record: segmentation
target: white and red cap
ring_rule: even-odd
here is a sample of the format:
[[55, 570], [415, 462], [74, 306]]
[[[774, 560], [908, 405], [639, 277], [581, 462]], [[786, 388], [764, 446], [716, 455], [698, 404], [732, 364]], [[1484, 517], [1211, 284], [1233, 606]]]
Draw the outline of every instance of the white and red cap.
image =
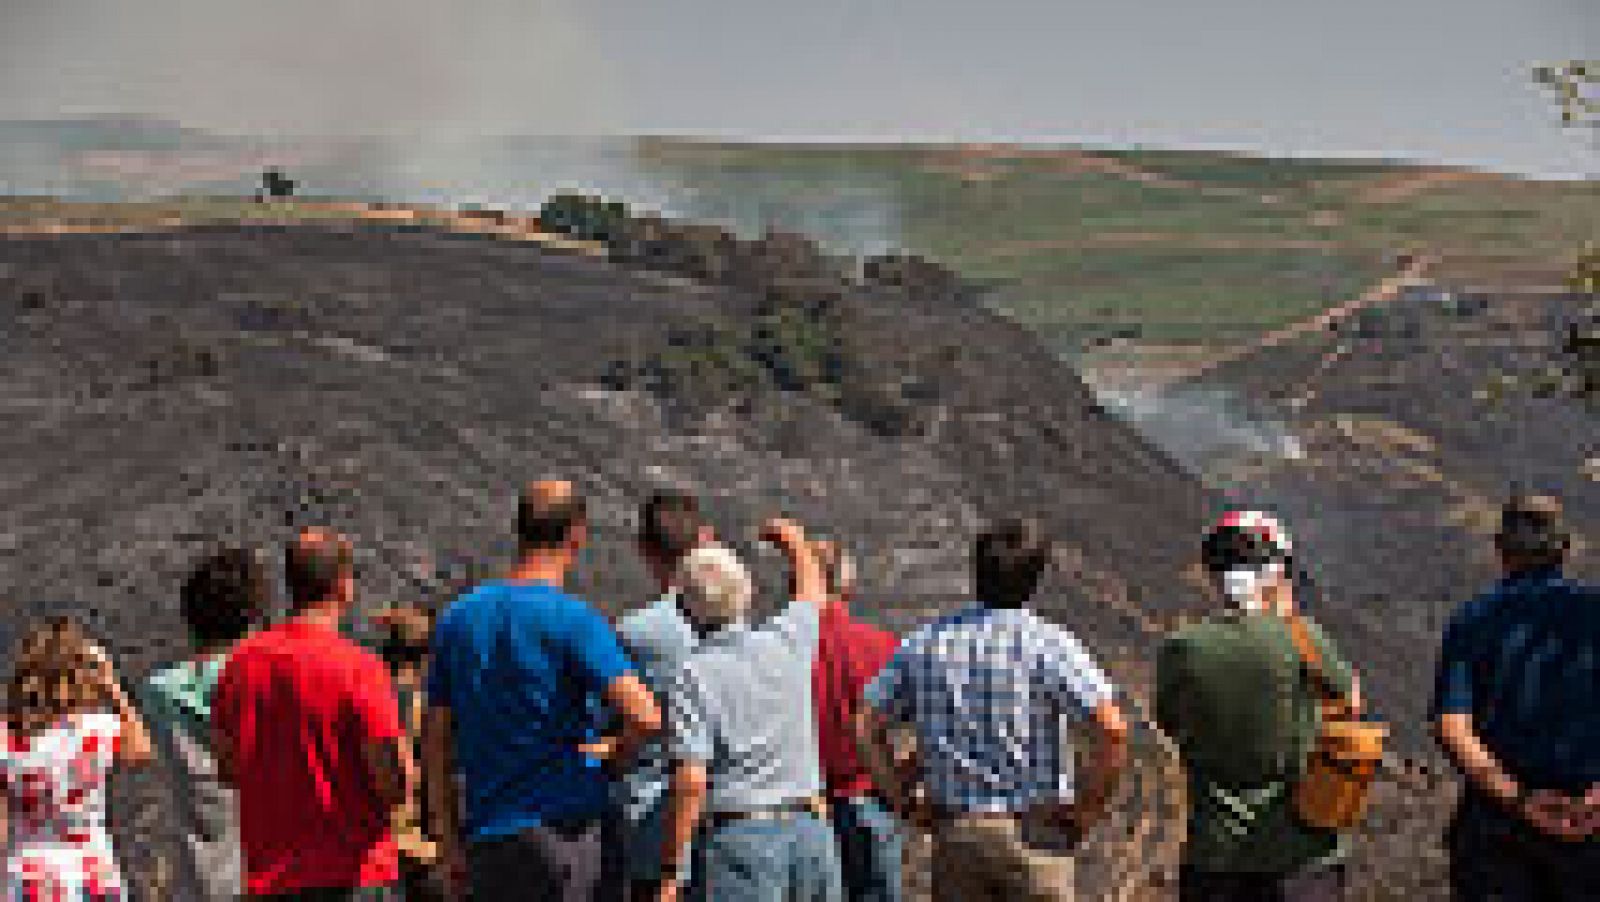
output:
[[1286, 558], [1292, 554], [1293, 547], [1291, 539], [1287, 531], [1276, 517], [1259, 510], [1238, 510], [1229, 512], [1219, 519], [1210, 531], [1212, 535], [1225, 529], [1234, 529], [1245, 533], [1260, 542], [1270, 551], [1281, 557]]
[[1263, 511], [1238, 510], [1230, 512], [1219, 519], [1207, 533], [1202, 549], [1206, 566], [1220, 580], [1223, 591], [1233, 603], [1247, 610], [1261, 610], [1262, 601], [1260, 590], [1270, 579], [1286, 575], [1293, 548], [1291, 539], [1279, 520]]

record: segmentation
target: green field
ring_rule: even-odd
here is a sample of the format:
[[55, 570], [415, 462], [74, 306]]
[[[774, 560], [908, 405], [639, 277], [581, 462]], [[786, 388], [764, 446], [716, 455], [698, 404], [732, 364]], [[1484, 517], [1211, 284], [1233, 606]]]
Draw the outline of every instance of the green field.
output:
[[650, 169], [692, 187], [698, 197], [721, 199], [704, 205], [704, 214], [739, 222], [756, 218], [859, 246], [862, 211], [878, 206], [894, 227], [894, 242], [1002, 284], [992, 302], [1071, 354], [1113, 335], [1176, 343], [1227, 341], [1282, 325], [1352, 296], [1391, 270], [1393, 255], [1409, 248], [1445, 252], [1449, 259], [1492, 260], [1494, 267], [1559, 271], [1563, 260], [1582, 242], [1600, 235], [1600, 182], [1536, 182], [1472, 172], [1407, 184], [1432, 171], [1378, 162], [1264, 159], [1217, 153], [1157, 150], [1099, 151], [939, 147], [715, 145], [653, 140], [641, 145], [640, 157]]
[[[1474, 172], [1452, 172], [1374, 162], [1271, 159], [1199, 151], [973, 146], [724, 144], [654, 138], [573, 144], [567, 152], [625, 169], [685, 200], [675, 212], [753, 232], [768, 225], [807, 233], [842, 251], [872, 252], [895, 247], [930, 256], [997, 286], [989, 298], [996, 308], [1035, 328], [1063, 353], [1076, 354], [1115, 337], [1184, 344], [1233, 341], [1299, 319], [1358, 293], [1392, 270], [1397, 252], [1426, 249], [1444, 254], [1443, 275], [1515, 273], [1553, 283], [1579, 246], [1600, 236], [1600, 181], [1537, 182]], [[182, 157], [191, 148], [218, 153], [218, 139], [164, 127], [68, 125], [27, 127], [54, 136], [63, 154], [88, 149]], [[78, 221], [133, 222], [169, 214], [190, 222], [260, 216], [261, 207], [236, 200], [195, 198], [140, 205], [77, 206], [71, 216]], [[490, 154], [511, 190], [536, 198], [560, 179], [545, 156], [519, 153], [514, 141]], [[386, 164], [396, 149], [378, 145], [370, 158], [339, 151], [320, 173], [313, 152], [290, 173], [315, 187]], [[48, 200], [0, 202], [0, 226], [48, 216]], [[237, 173], [193, 189], [197, 194], [247, 190], [255, 174], [243, 163]], [[274, 218], [339, 217], [341, 213], [290, 204], [272, 207]]]

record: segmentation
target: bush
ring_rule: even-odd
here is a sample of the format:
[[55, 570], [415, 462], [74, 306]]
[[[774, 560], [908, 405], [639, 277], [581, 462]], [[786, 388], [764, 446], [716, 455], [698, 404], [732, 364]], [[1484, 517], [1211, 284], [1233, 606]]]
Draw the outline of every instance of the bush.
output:
[[631, 219], [630, 211], [624, 203], [575, 193], [564, 193], [551, 196], [541, 207], [539, 217], [542, 224], [552, 231], [579, 239], [606, 243], [622, 238]]

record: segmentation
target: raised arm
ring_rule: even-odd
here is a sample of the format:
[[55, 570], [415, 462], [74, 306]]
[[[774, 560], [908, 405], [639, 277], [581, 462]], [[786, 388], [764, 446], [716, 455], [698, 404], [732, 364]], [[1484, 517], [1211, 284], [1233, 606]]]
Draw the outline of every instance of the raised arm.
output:
[[140, 766], [148, 763], [154, 759], [153, 745], [142, 715], [127, 694], [108, 654], [97, 646], [91, 646], [91, 653], [96, 660], [95, 678], [120, 722], [120, 729], [117, 756], [118, 763], [130, 766]]
[[763, 540], [773, 543], [784, 553], [790, 563], [791, 596], [795, 600], [822, 606], [829, 602], [825, 574], [813, 543], [807, 540], [804, 529], [795, 521], [785, 518], [772, 518], [764, 524], [760, 536]]

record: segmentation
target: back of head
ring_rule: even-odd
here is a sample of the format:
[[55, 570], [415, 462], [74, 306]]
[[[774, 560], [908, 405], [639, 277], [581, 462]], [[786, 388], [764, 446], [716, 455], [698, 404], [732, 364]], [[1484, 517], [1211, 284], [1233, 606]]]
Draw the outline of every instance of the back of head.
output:
[[433, 618], [429, 612], [419, 606], [401, 605], [374, 613], [370, 619], [382, 629], [382, 656], [392, 666], [410, 665], [422, 662], [428, 654], [433, 626]]
[[285, 577], [293, 609], [298, 611], [311, 604], [335, 598], [340, 589], [340, 582], [353, 574], [353, 551], [348, 540], [328, 530], [313, 528], [304, 531], [289, 547], [286, 553]]
[[10, 727], [25, 734], [47, 728], [66, 716], [101, 703], [101, 692], [92, 678], [97, 662], [97, 648], [77, 622], [65, 617], [54, 617], [31, 628], [14, 649], [12, 674], [6, 695]]
[[990, 607], [1018, 608], [1024, 606], [1033, 595], [1051, 558], [1052, 549], [1038, 522], [1030, 518], [1013, 517], [999, 521], [977, 539], [973, 553], [974, 587], [979, 600]]
[[227, 547], [209, 554], [197, 564], [180, 589], [180, 608], [194, 645], [199, 648], [213, 648], [228, 645], [243, 637], [249, 629], [266, 611], [269, 599], [267, 574], [258, 557], [247, 548]]
[[1511, 570], [1559, 565], [1564, 558], [1571, 539], [1564, 522], [1563, 505], [1558, 498], [1548, 495], [1519, 493], [1508, 500], [1502, 509], [1496, 545]]
[[525, 552], [541, 550], [546, 551], [562, 548], [573, 539], [577, 530], [587, 522], [586, 502], [569, 481], [548, 480], [530, 483], [519, 499], [516, 527], [520, 550]]
[[687, 554], [699, 545], [705, 525], [697, 499], [689, 494], [676, 491], [661, 491], [653, 495], [641, 509], [638, 540], [642, 550], [668, 568], [676, 568]]
[[754, 592], [753, 582], [748, 571], [733, 551], [721, 545], [712, 544], [699, 547], [685, 555], [679, 568], [678, 583], [680, 589], [679, 604], [692, 622], [702, 628], [716, 628], [744, 619], [749, 611]]
[[1266, 595], [1290, 577], [1293, 546], [1287, 531], [1278, 519], [1263, 511], [1235, 510], [1224, 515], [1206, 534], [1202, 541], [1201, 556], [1203, 566], [1229, 601], [1247, 611], [1265, 610], [1269, 604]]

